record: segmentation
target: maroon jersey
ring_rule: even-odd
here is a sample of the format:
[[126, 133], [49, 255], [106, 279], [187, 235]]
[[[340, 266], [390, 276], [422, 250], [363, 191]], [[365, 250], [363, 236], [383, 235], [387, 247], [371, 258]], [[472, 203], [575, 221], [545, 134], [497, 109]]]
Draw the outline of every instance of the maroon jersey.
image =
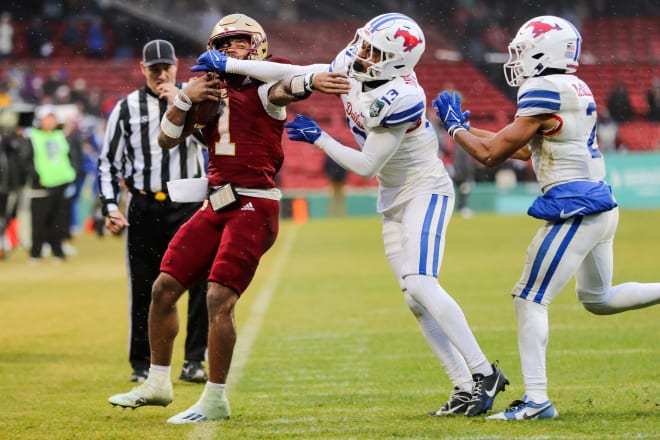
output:
[[[282, 136], [284, 120], [276, 120], [266, 112], [258, 95], [258, 88], [262, 82], [244, 76], [230, 75], [227, 79], [224, 89], [227, 94], [223, 111], [215, 125], [209, 124], [203, 131], [209, 150], [208, 178], [210, 186], [217, 186], [227, 183], [231, 183], [238, 187], [266, 189], [276, 187], [274, 178], [281, 167], [283, 162]], [[272, 61], [285, 62], [284, 58]]]

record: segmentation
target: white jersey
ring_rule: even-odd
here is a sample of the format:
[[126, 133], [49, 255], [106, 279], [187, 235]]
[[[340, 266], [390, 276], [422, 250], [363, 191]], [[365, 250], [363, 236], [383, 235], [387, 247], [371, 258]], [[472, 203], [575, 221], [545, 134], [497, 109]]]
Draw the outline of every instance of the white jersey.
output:
[[[433, 193], [453, 196], [453, 184], [439, 156], [439, 146], [436, 134], [426, 117], [426, 96], [414, 73], [404, 77], [398, 77], [381, 85], [374, 89], [363, 91], [363, 83], [351, 78], [351, 92], [341, 96], [349, 127], [361, 149], [369, 133], [377, 128], [399, 127], [404, 125], [409, 127], [398, 147], [376, 175], [379, 183], [379, 197], [377, 209], [382, 212], [406, 201], [419, 194]], [[350, 60], [347, 49], [338, 55], [331, 65], [331, 71], [347, 72], [347, 64]]]
[[[356, 151], [342, 145], [325, 133], [314, 142], [343, 167], [366, 177], [376, 176], [379, 182], [378, 212], [383, 212], [410, 200], [417, 195], [437, 194], [454, 197], [453, 184], [439, 156], [438, 137], [426, 117], [426, 97], [424, 91], [417, 81], [416, 74], [406, 76], [393, 79], [373, 89], [363, 91], [364, 83], [351, 78], [351, 93], [341, 96], [349, 126], [363, 154], [360, 158], [353, 155]], [[296, 75], [327, 70], [346, 73], [351, 59], [351, 46], [347, 46], [335, 59], [332, 64], [318, 64], [306, 66], [299, 66], [263, 61], [227, 59], [227, 72], [251, 76], [265, 82], [276, 81]], [[391, 135], [401, 136], [401, 130], [408, 128], [400, 141]], [[371, 132], [370, 145], [365, 148], [365, 141]], [[378, 165], [378, 169], [372, 169], [373, 165]], [[378, 145], [384, 146], [378, 151]]]
[[578, 180], [599, 182], [605, 179], [605, 164], [596, 140], [596, 106], [593, 95], [588, 86], [576, 76], [567, 74], [557, 74], [527, 79], [520, 88], [518, 92], [516, 116], [529, 116], [549, 114], [557, 120], [555, 128], [534, 136], [530, 142], [533, 167], [540, 185], [544, 191], [557, 184]]

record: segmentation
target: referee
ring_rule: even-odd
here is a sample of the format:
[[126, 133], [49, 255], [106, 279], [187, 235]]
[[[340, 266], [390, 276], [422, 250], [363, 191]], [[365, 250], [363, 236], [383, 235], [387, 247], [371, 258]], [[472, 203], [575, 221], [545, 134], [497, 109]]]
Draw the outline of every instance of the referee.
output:
[[[176, 82], [178, 61], [171, 43], [164, 40], [152, 40], [144, 46], [140, 67], [147, 85], [132, 92], [117, 102], [109, 117], [102, 149], [98, 163], [99, 194], [102, 204], [106, 227], [116, 235], [126, 228], [127, 266], [129, 282], [129, 360], [133, 371], [130, 381], [143, 382], [147, 377], [150, 364], [150, 351], [148, 329], [148, 316], [152, 285], [159, 273], [161, 260], [169, 242], [177, 230], [200, 207], [200, 203], [174, 203], [168, 197], [166, 182], [175, 179], [201, 177], [205, 175], [204, 145], [191, 136], [174, 149], [162, 150], [157, 141], [161, 118], [183, 84]], [[206, 280], [203, 279], [189, 290], [187, 334], [185, 344], [185, 361], [179, 379], [192, 382], [206, 382], [207, 375], [202, 364], [207, 347], [208, 321], [206, 302]], [[122, 188], [126, 189], [126, 216], [118, 207]]]

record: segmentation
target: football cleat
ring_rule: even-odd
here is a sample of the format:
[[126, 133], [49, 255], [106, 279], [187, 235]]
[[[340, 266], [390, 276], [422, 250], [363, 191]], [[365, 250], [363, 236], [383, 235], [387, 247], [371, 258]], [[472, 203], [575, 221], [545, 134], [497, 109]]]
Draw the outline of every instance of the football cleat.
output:
[[518, 420], [545, 419], [556, 418], [559, 414], [558, 412], [549, 400], [539, 404], [532, 402], [527, 402], [523, 400], [516, 400], [510, 404], [509, 408], [502, 412], [486, 417], [489, 420]]
[[167, 423], [174, 424], [188, 424], [227, 419], [230, 417], [230, 409], [228, 400], [223, 395], [222, 399], [210, 405], [209, 402], [202, 403], [199, 401], [187, 410], [168, 418]]
[[455, 387], [453, 391], [450, 394], [449, 402], [448, 400], [441, 409], [429, 412], [428, 415], [435, 416], [445, 416], [465, 413], [471, 401], [472, 397], [471, 392], [463, 391]]
[[168, 419], [166, 423], [175, 424], [189, 424], [203, 422], [208, 420], [207, 416], [200, 409], [194, 406], [187, 410], [173, 416]]
[[505, 386], [510, 383], [504, 374], [497, 366], [497, 360], [492, 366], [494, 372], [490, 376], [485, 376], [478, 374], [473, 375], [474, 385], [471, 402], [466, 411], [465, 414], [470, 417], [486, 413], [492, 408], [495, 397], [501, 391], [505, 391]]
[[125, 408], [137, 408], [143, 406], [167, 406], [173, 401], [173, 389], [171, 383], [156, 384], [152, 381], [147, 380], [139, 386], [126, 393], [114, 395], [109, 398], [109, 403], [115, 406], [119, 406]]

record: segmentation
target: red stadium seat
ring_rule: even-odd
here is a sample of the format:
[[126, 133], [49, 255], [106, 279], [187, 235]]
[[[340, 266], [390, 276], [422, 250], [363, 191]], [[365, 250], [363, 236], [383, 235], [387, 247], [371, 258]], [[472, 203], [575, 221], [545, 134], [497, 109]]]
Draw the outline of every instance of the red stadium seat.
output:
[[629, 151], [655, 151], [660, 150], [660, 124], [646, 121], [637, 121], [633, 122], [623, 123], [619, 125], [619, 141], [626, 146]]
[[[646, 93], [655, 77], [660, 77], [660, 28], [655, 17], [586, 19], [581, 28], [584, 39], [583, 51], [592, 55], [598, 64], [582, 64], [577, 74], [591, 86], [598, 106], [603, 106], [616, 81], [623, 80], [628, 87], [635, 114], [635, 122], [621, 125], [621, 139], [632, 150], [658, 149], [658, 125], [651, 125], [642, 120], [647, 112]], [[444, 38], [439, 29], [430, 29], [427, 33], [427, 52], [416, 69], [419, 81], [427, 93], [427, 109], [432, 114], [431, 101], [440, 90], [449, 88], [459, 90], [463, 99], [463, 107], [472, 111], [471, 119], [475, 126], [496, 130], [508, 122], [515, 112], [515, 103], [484, 74], [468, 61], [449, 61], [436, 59], [434, 55], [442, 50], [455, 51], [449, 38]], [[275, 55], [285, 55], [296, 63], [329, 62], [353, 35], [360, 22], [314, 21], [299, 23], [293, 26], [286, 22], [266, 21], [263, 26], [269, 31], [270, 51]], [[145, 83], [135, 58], [119, 62], [112, 60], [92, 60], [83, 56], [74, 56], [58, 43], [53, 59], [26, 60], [40, 78], [46, 78], [53, 72], [63, 71], [68, 77], [69, 85], [78, 78], [85, 79], [88, 89], [96, 89], [105, 95], [113, 97], [122, 96]], [[324, 153], [310, 146], [290, 142], [285, 138], [284, 145], [286, 157], [280, 176], [283, 188], [326, 188], [328, 183], [322, 173]], [[344, 144], [355, 147], [355, 142], [345, 123], [345, 117], [336, 97], [315, 94], [308, 99], [289, 106], [289, 120], [297, 112], [302, 112], [316, 119], [327, 132]], [[16, 56], [25, 57], [29, 55], [23, 36], [24, 25], [17, 24]], [[364, 179], [349, 173], [349, 186], [375, 186], [375, 179]], [[180, 58], [179, 77], [184, 79], [195, 58]], [[8, 69], [16, 65], [16, 61], [0, 60], [0, 78], [5, 76]], [[325, 37], [310, 39], [308, 35], [321, 35]], [[300, 41], [309, 42], [301, 46]]]

